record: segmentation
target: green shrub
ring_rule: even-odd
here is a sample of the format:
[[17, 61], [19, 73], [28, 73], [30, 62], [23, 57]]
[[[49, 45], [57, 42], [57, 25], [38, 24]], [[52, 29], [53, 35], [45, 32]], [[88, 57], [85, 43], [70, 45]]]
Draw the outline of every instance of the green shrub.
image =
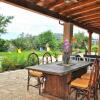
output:
[[26, 66], [27, 61], [27, 57], [29, 53], [21, 53], [21, 54], [14, 52], [12, 52], [6, 56], [3, 57], [5, 58], [3, 58], [1, 63], [2, 67], [2, 71], [12, 70], [25, 68]]
[[1, 65], [2, 63], [2, 71], [13, 70], [15, 69], [14, 63], [8, 58], [5, 58], [3, 59]]
[[92, 47], [92, 51], [96, 53], [95, 54], [97, 53], [98, 49], [98, 47], [96, 45]]

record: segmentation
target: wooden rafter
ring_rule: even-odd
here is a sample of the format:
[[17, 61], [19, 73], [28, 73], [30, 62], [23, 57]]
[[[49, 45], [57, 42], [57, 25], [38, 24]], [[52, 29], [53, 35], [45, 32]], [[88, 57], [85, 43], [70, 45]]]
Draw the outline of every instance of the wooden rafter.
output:
[[84, 19], [88, 19], [92, 17], [92, 18], [98, 16], [100, 16], [100, 12], [96, 12], [98, 13], [88, 14], [90, 15], [84, 15], [80, 17], [75, 17], [73, 18], [77, 20], [78, 19], [79, 20]]
[[[63, 10], [59, 11], [59, 12], [63, 14], [64, 13], [69, 12], [81, 9], [83, 10], [85, 8], [93, 6], [94, 4], [99, 3], [95, 0], [90, 1], [92, 2], [88, 2], [88, 0], [86, 0], [86, 2], [85, 0], [83, 4], [83, 2], [79, 2], [79, 6], [77, 2], [76, 7], [74, 3], [72, 6], [74, 7], [70, 8], [69, 6], [67, 7]], [[76, 12], [77, 12], [78, 11], [76, 11]]]
[[31, 2], [37, 3], [41, 0], [25, 0]]
[[[87, 19], [81, 19], [82, 22], [89, 21], [100, 20], [100, 16], [95, 16], [97, 17], [91, 17]], [[79, 21], [80, 21], [80, 20], [79, 19]]]
[[86, 25], [93, 24], [100, 23], [100, 21], [96, 20], [97, 21], [91, 21], [83, 23], [81, 24]]
[[72, 15], [70, 16], [72, 19], [80, 17], [86, 16], [97, 13], [100, 13], [100, 10], [96, 9], [98, 10], [95, 10], [88, 12], [75, 15]]
[[58, 0], [57, 2], [51, 5], [50, 4], [48, 8], [51, 9], [55, 9], [55, 8], [60, 6], [64, 4], [64, 0]]
[[100, 19], [100, 17], [95, 17], [97, 18], [93, 18], [82, 20], [81, 21], [81, 22], [85, 22], [94, 21], [99, 21]]
[[46, 15], [56, 18], [60, 20], [62, 20], [66, 22], [70, 22], [76, 25], [84, 28], [90, 31], [97, 32], [95, 33], [100, 33], [100, 28], [99, 24], [100, 20], [99, 15], [100, 17], [100, 0], [79, 0], [78, 2], [74, 3], [67, 4], [63, 1], [65, 0], [2, 0], [5, 1], [8, 3], [14, 4], [19, 6], [22, 7], [30, 9], [31, 11], [33, 10]]
[[40, 0], [37, 4], [37, 5], [41, 6], [45, 6], [43, 7], [47, 8], [47, 6], [55, 2], [57, 0]]
[[82, 14], [93, 11], [98, 10], [100, 11], [100, 5], [96, 5], [98, 6], [94, 6], [89, 9], [85, 8], [84, 7], [84, 11], [83, 9], [74, 11], [64, 13], [64, 15], [69, 15], [69, 16], [73, 15], [71, 16], [75, 15]]

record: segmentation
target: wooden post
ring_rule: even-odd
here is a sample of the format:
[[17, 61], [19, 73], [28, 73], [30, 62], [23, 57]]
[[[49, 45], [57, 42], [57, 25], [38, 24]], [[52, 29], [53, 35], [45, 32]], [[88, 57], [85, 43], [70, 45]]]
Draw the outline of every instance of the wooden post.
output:
[[89, 36], [88, 41], [88, 54], [91, 54], [91, 50], [92, 40], [92, 32], [88, 32]]
[[98, 45], [99, 43], [98, 55], [100, 55], [100, 33], [99, 36], [99, 42]]
[[[73, 24], [69, 23], [64, 23], [64, 34], [63, 32], [64, 36], [63, 39], [65, 39], [70, 40], [68, 41], [72, 44], [73, 31]], [[72, 54], [72, 47], [70, 53]]]
[[64, 39], [68, 39], [70, 43], [72, 42], [73, 32], [73, 24], [69, 23], [64, 23]]

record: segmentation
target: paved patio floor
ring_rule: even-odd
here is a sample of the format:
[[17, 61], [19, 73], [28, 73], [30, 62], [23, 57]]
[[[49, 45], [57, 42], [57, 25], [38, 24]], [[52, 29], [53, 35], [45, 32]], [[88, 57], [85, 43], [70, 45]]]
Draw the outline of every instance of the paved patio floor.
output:
[[[0, 100], [50, 100], [46, 98], [43, 98], [45, 97], [39, 95], [38, 93], [38, 89], [34, 88], [35, 87], [30, 88], [30, 90], [28, 93], [26, 88], [27, 84], [27, 70], [15, 70], [17, 71], [12, 71], [8, 72], [0, 73]], [[36, 80], [34, 79], [35, 80], [31, 80], [34, 81], [35, 84]]]
[[[10, 71], [8, 72], [0, 73], [0, 100], [51, 100], [47, 98], [39, 95], [38, 90], [37, 88], [31, 87], [28, 93], [26, 88], [27, 84], [27, 70], [23, 69], [23, 70]], [[35, 79], [34, 79], [32, 81], [35, 85], [36, 81]], [[59, 100], [57, 99], [52, 99], [55, 100]], [[76, 99], [72, 99], [70, 100], [74, 100]], [[98, 99], [100, 100], [100, 98]]]

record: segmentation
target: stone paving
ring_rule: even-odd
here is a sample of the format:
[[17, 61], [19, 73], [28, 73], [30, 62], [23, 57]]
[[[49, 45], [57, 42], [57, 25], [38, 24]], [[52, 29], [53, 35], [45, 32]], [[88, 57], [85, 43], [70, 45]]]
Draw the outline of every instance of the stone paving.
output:
[[[27, 70], [23, 69], [22, 70], [10, 71], [2, 73], [0, 73], [0, 100], [52, 100], [45, 97], [39, 95], [38, 90], [37, 88], [31, 87], [28, 93], [26, 86], [27, 86]], [[30, 81], [35, 84], [36, 83], [36, 79], [32, 78], [34, 80]], [[72, 99], [71, 97], [71, 100], [75, 100], [75, 98], [73, 98], [74, 96], [72, 97], [71, 95]], [[99, 99], [97, 100], [100, 100], [100, 96], [99, 94]], [[57, 99], [52, 99], [55, 100], [59, 100]], [[85, 98], [84, 100], [86, 100]], [[100, 92], [99, 93], [100, 95]]]
[[[37, 89], [33, 87], [31, 87], [28, 93], [26, 88], [27, 84], [27, 70], [23, 69], [25, 70], [8, 71], [10, 72], [8, 72], [0, 73], [0, 100], [50, 100], [46, 98], [43, 98], [45, 97], [39, 95], [38, 93], [38, 89]], [[36, 81], [34, 78], [34, 81], [33, 79], [35, 85]]]

